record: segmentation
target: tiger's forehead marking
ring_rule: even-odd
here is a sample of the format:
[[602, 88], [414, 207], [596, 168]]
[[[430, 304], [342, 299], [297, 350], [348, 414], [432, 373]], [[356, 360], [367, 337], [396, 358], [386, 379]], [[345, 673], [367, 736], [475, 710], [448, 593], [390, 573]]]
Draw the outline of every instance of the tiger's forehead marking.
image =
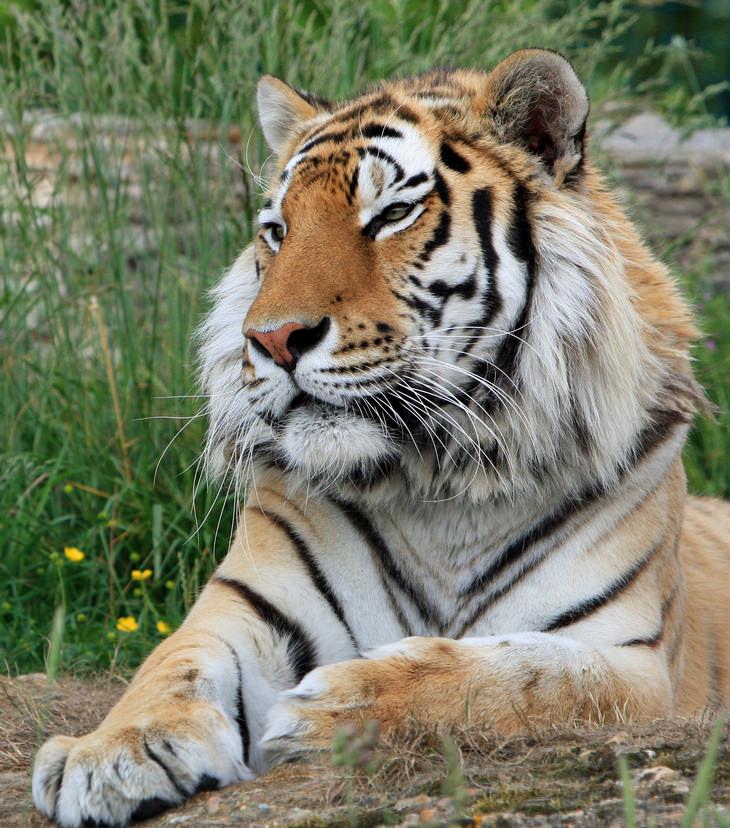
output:
[[402, 120], [396, 104], [389, 114], [360, 110], [357, 118], [343, 123], [342, 113], [337, 112], [319, 123], [302, 139], [283, 169], [271, 198], [265, 207], [280, 216], [288, 193], [319, 181], [327, 181], [334, 176], [346, 195], [348, 203], [356, 202], [358, 221], [363, 228], [380, 209], [395, 201], [415, 201], [423, 197], [433, 186], [435, 169], [438, 158], [438, 146], [415, 122], [411, 112]]

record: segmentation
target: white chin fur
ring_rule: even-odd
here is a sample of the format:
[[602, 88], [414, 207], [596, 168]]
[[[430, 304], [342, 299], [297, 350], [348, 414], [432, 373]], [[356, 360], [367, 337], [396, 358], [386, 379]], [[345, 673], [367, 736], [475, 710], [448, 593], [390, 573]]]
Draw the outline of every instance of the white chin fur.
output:
[[372, 469], [393, 453], [395, 447], [377, 424], [342, 410], [335, 410], [313, 405], [291, 412], [279, 438], [279, 448], [284, 454], [288, 464], [308, 476], [325, 476], [332, 479], [356, 470]]

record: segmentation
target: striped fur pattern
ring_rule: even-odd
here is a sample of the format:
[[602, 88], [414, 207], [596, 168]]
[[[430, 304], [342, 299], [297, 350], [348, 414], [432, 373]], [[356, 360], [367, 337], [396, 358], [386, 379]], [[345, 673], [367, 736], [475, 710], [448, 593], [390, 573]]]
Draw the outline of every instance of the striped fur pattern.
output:
[[33, 782], [36, 805], [63, 826], [118, 825], [176, 803], [200, 789], [245, 779], [278, 761], [329, 746], [340, 723], [376, 720], [389, 732], [416, 723], [433, 727], [470, 724], [512, 732], [542, 723], [692, 715], [730, 701], [728, 507], [721, 502], [687, 497], [680, 453], [693, 415], [703, 399], [691, 376], [688, 351], [695, 333], [689, 311], [664, 267], [652, 257], [590, 163], [586, 145], [587, 95], [567, 61], [549, 51], [516, 52], [490, 73], [457, 70], [384, 83], [352, 101], [332, 105], [269, 77], [260, 81], [259, 108], [263, 130], [278, 159], [254, 244], [244, 251], [214, 292], [214, 307], [201, 332], [201, 367], [209, 404], [208, 470], [248, 492], [232, 547], [181, 628], [153, 652], [100, 728], [82, 739], [55, 737], [38, 752]]

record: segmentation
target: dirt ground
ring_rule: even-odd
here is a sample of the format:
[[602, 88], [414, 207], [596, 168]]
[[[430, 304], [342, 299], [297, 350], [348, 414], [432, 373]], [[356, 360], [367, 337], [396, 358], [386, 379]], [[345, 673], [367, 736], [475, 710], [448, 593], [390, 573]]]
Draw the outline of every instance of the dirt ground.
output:
[[[456, 762], [445, 759], [443, 744], [433, 736], [423, 736], [361, 752], [350, 767], [333, 767], [329, 755], [314, 763], [286, 765], [257, 780], [218, 791], [201, 794], [183, 806], [146, 822], [144, 826], [287, 826], [299, 828], [394, 825], [533, 826], [590, 826], [625, 825], [624, 808], [616, 756], [626, 755], [635, 789], [638, 825], [668, 826], [680, 823], [710, 731], [709, 722], [659, 722], [645, 728], [589, 728], [546, 732], [504, 741], [489, 733], [455, 733], [456, 749], [463, 763], [463, 781]], [[42, 732], [80, 734], [92, 728], [123, 689], [120, 682], [63, 678], [49, 691], [44, 675], [0, 679], [0, 828], [50, 825], [32, 807], [30, 795], [30, 765]], [[716, 766], [713, 800], [723, 813], [730, 804], [730, 745], [726, 731]], [[353, 767], [359, 760], [367, 769]]]

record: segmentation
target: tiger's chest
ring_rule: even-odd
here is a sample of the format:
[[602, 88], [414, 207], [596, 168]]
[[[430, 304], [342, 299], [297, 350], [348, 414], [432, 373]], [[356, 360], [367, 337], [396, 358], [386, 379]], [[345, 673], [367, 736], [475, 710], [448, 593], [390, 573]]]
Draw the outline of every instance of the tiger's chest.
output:
[[340, 586], [345, 604], [360, 608], [353, 621], [362, 650], [412, 635], [457, 637], [536, 629], [541, 619], [550, 613], [552, 603], [550, 583], [566, 577], [561, 570], [566, 556], [559, 555], [557, 567], [535, 564], [549, 546], [555, 550], [561, 540], [556, 536], [534, 539], [530, 533], [545, 510], [544, 505], [516, 509], [512, 503], [494, 509], [491, 515], [452, 503], [422, 503], [407, 509], [369, 512], [349, 510], [336, 536], [340, 553], [346, 553], [348, 564], [342, 567]]

